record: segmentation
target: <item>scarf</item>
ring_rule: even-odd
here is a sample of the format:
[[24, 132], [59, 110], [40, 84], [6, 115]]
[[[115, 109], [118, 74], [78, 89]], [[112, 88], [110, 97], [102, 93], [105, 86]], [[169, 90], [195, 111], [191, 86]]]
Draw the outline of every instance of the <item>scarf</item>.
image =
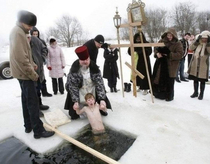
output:
[[197, 58], [199, 58], [200, 55], [201, 57], [204, 56], [206, 45], [206, 43], [201, 43], [203, 44], [199, 44], [196, 49], [195, 52], [194, 56]]

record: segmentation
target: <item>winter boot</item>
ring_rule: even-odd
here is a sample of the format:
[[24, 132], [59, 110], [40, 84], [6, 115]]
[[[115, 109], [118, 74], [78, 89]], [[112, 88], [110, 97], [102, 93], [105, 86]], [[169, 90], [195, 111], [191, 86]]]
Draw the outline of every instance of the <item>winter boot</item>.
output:
[[128, 90], [127, 89], [128, 83], [124, 83], [124, 91]]
[[41, 85], [42, 85], [41, 88], [42, 96], [45, 97], [52, 97], [52, 94], [48, 93], [46, 86], [46, 80], [44, 80]]
[[45, 105], [42, 104], [42, 101], [40, 96], [39, 98], [39, 109], [42, 110], [48, 110], [49, 108], [49, 106]]
[[115, 87], [113, 88], [114, 92], [117, 92], [117, 88]]
[[127, 86], [126, 92], [130, 92], [131, 90], [131, 83], [128, 83]]
[[205, 86], [205, 82], [203, 83], [201, 83], [200, 88], [200, 93], [198, 99], [201, 100], [203, 99], [204, 92]]
[[193, 98], [198, 97], [198, 81], [194, 81], [194, 93], [189, 97]]

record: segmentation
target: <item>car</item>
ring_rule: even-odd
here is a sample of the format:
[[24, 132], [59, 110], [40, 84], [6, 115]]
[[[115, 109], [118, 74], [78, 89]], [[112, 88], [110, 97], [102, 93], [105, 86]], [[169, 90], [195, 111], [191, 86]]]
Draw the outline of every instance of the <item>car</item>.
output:
[[9, 46], [3, 46], [5, 47], [0, 47], [1, 48], [0, 51], [1, 49], [0, 54], [0, 79], [11, 79], [13, 78], [11, 74], [10, 66], [9, 57]]
[[1, 62], [0, 65], [0, 77], [3, 79], [12, 79], [13, 78], [11, 74], [10, 65], [9, 61], [3, 61], [5, 62]]

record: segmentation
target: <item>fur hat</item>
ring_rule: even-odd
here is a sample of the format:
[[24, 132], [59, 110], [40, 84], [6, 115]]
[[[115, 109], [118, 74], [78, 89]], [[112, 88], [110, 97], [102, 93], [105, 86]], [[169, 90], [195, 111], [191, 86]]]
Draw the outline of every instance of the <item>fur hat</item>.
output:
[[210, 32], [206, 30], [200, 33], [202, 34], [199, 35], [203, 36], [200, 38], [206, 38], [210, 37]]
[[100, 44], [104, 44], [104, 37], [102, 35], [98, 35], [93, 39]]
[[31, 26], [35, 26], [37, 22], [37, 17], [32, 13], [28, 11], [22, 10], [21, 9], [18, 13], [17, 18], [18, 22], [24, 23]]
[[88, 50], [86, 46], [81, 46], [75, 49], [75, 53], [76, 53], [80, 60], [86, 60], [89, 56]]

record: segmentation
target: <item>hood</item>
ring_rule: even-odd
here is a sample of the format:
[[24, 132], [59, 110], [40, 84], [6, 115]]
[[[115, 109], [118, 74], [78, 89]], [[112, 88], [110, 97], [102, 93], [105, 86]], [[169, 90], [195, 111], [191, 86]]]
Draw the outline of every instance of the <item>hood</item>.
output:
[[34, 26], [32, 29], [31, 31], [30, 29], [30, 34], [32, 35], [34, 31], [38, 31], [38, 38], [40, 38], [40, 33], [38, 29]]
[[165, 32], [164, 33], [161, 37], [162, 39], [166, 39], [167, 35], [167, 33], [171, 33], [172, 34], [174, 38], [172, 39], [178, 41], [178, 38], [177, 33], [174, 28], [170, 28]]
[[[140, 33], [136, 33], [134, 36], [134, 43], [137, 43], [136, 40], [139, 36], [140, 38]], [[141, 32], [143, 40], [143, 43], [146, 43], [147, 42], [145, 37], [143, 33]]]
[[210, 32], [206, 30], [202, 32], [200, 33], [202, 34], [200, 34], [202, 38], [206, 38], [210, 37]]
[[50, 36], [48, 40], [50, 42], [51, 39], [55, 39], [53, 40], [57, 41], [55, 37], [54, 36]]

